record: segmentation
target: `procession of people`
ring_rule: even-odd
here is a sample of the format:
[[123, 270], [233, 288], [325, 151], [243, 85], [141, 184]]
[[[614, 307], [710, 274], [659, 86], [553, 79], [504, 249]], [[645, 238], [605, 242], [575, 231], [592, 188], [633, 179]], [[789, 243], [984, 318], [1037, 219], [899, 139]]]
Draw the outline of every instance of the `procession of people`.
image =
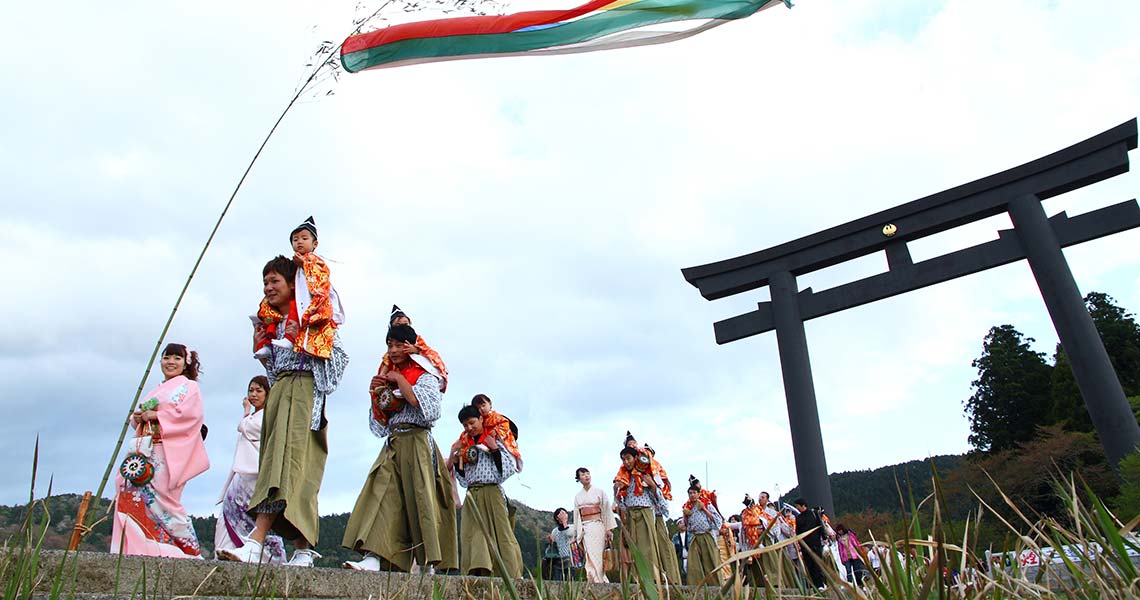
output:
[[[386, 352], [369, 384], [369, 427], [384, 443], [364, 479], [340, 543], [360, 556], [340, 565], [351, 570], [522, 576], [525, 568], [504, 483], [524, 468], [517, 423], [498, 411], [487, 394], [477, 394], [455, 414], [463, 430], [458, 440], [440, 447], [431, 431], [443, 414], [449, 374], [441, 355], [424, 341], [405, 312], [393, 305], [385, 335]], [[319, 240], [315, 221], [311, 216], [289, 233], [293, 257], [276, 256], [262, 267], [263, 297], [253, 317], [253, 356], [266, 370], [249, 381], [230, 471], [220, 495], [214, 558], [229, 561], [311, 567], [320, 556], [318, 500], [328, 455], [329, 424], [325, 412], [329, 395], [336, 391], [349, 362], [339, 335], [346, 316], [326, 261], [315, 253]], [[837, 537], [824, 516], [800, 499], [792, 506], [777, 507], [763, 491], [756, 500], [746, 494], [740, 514], [722, 514], [716, 494], [691, 475], [680, 518], [670, 521], [673, 483], [653, 448], [628, 432], [615, 454], [616, 475], [602, 483], [587, 467], [578, 467], [572, 476], [581, 487], [570, 506], [554, 511], [546, 577], [607, 583], [615, 573], [631, 573], [635, 562], [644, 563], [656, 583], [718, 586], [738, 568], [747, 586], [771, 585], [760, 555], [732, 562], [731, 557], [804, 534], [800, 542], [785, 546], [788, 558], [799, 567], [798, 584], [823, 586], [818, 560], [826, 537]], [[181, 344], [168, 344], [161, 356], [162, 381], [130, 417], [135, 432], [118, 472], [111, 552], [203, 559], [195, 530], [180, 497], [188, 481], [208, 469], [202, 399], [196, 380], [203, 369], [197, 353]], [[839, 551], [851, 578], [865, 577], [853, 532], [840, 528]], [[671, 521], [680, 535], [669, 533]]]

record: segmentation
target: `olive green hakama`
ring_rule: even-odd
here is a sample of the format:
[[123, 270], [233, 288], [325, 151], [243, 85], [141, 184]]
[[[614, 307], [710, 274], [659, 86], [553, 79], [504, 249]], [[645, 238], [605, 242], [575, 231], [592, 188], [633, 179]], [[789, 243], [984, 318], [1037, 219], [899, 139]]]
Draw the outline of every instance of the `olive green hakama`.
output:
[[433, 565], [440, 570], [457, 568], [458, 562], [456, 531], [456, 511], [451, 479], [445, 470], [444, 462], [428, 430], [419, 428], [393, 429], [371, 469], [346, 526], [342, 544], [346, 548], [376, 554], [399, 570], [409, 571], [413, 561], [420, 566]]
[[699, 585], [708, 575], [713, 574], [705, 585], [718, 586], [721, 581], [721, 576], [716, 568], [720, 563], [720, 552], [714, 536], [710, 533], [700, 533], [693, 536], [690, 542], [686, 571], [686, 584], [692, 586]]
[[497, 549], [505, 566], [507, 577], [521, 578], [523, 567], [521, 549], [515, 535], [506, 499], [499, 485], [479, 485], [469, 487], [461, 510], [460, 541], [462, 549], [460, 568], [462, 574], [471, 575], [484, 574], [481, 570], [497, 575], [492, 548]]
[[655, 524], [657, 539], [658, 561], [661, 566], [662, 572], [667, 578], [669, 583], [677, 585], [681, 584], [680, 566], [672, 540], [668, 533], [668, 529], [663, 516], [658, 515]]
[[256, 484], [248, 505], [255, 518], [261, 504], [281, 510], [272, 526], [273, 530], [292, 542], [301, 537], [311, 545], [316, 545], [319, 534], [318, 494], [321, 486], [328, 452], [327, 426], [319, 431], [311, 431], [311, 422], [314, 399], [314, 381], [311, 373], [301, 371], [282, 374], [272, 386], [265, 404], [259, 454], [259, 470]]
[[625, 543], [630, 547], [636, 547], [649, 566], [656, 579], [660, 579], [662, 575], [659, 547], [660, 542], [655, 523], [656, 517], [652, 508], [644, 507], [632, 507], [625, 511], [625, 520], [622, 526]]

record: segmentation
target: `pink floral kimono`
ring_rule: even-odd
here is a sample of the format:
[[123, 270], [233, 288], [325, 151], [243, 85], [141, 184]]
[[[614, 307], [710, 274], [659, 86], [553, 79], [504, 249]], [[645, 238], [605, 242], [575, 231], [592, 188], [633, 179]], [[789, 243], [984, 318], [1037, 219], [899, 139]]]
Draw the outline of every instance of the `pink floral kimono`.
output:
[[203, 418], [201, 395], [197, 383], [183, 376], [177, 376], [164, 382], [146, 395], [142, 406], [152, 405], [158, 414], [159, 435], [152, 436], [148, 426], [142, 427], [128, 444], [128, 460], [144, 456], [153, 467], [153, 477], [140, 485], [116, 475], [117, 491], [110, 551], [117, 554], [121, 549], [123, 554], [187, 558], [201, 558], [199, 544], [190, 517], [181, 503], [181, 496], [186, 482], [207, 470], [209, 463], [201, 433]]

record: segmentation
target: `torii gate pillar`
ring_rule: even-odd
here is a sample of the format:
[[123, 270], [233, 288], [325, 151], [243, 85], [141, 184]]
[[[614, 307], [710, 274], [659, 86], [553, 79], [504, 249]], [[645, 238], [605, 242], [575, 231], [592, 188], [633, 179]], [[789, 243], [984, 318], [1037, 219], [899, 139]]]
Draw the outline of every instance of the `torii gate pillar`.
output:
[[1112, 364], [1062, 251], [1061, 246], [1039, 200], [1033, 196], [1022, 196], [1008, 203], [1008, 212], [1032, 272], [1037, 282], [1061, 343], [1070, 359], [1073, 373], [1091, 419], [1100, 437], [1110, 463], [1116, 469], [1123, 458], [1136, 451], [1140, 438], [1140, 430]]
[[830, 514], [834, 514], [832, 491], [830, 487], [804, 323], [798, 304], [798, 285], [794, 276], [785, 270], [772, 275], [769, 284], [774, 322], [792, 439], [795, 462], [801, 495], [813, 506], [822, 506]]

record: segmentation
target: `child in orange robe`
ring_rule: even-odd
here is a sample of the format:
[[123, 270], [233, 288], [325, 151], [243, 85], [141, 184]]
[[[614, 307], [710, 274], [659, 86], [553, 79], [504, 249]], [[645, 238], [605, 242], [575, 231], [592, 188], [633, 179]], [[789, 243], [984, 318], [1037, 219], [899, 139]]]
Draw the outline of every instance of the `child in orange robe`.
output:
[[[290, 233], [290, 242], [295, 254], [293, 260], [298, 266], [295, 282], [295, 299], [291, 301], [287, 315], [282, 315], [263, 299], [255, 318], [254, 357], [264, 360], [270, 357], [270, 345], [275, 345], [320, 358], [330, 358], [336, 328], [344, 322], [344, 313], [338, 294], [331, 284], [329, 268], [323, 259], [314, 253], [318, 243], [314, 218], [311, 216]], [[285, 318], [285, 331], [282, 339], [277, 339], [276, 324]]]
[[[518, 428], [509, 418], [494, 410], [490, 398], [484, 394], [476, 394], [470, 404], [478, 409], [482, 417], [483, 429], [498, 439], [506, 450], [516, 458], [517, 466], [517, 472], [521, 472], [523, 467], [523, 459], [517, 443]], [[453, 453], [462, 449], [463, 435], [450, 447]]]
[[[446, 392], [448, 381], [448, 372], [445, 364], [440, 355], [426, 343], [423, 337], [418, 335], [414, 347], [417, 353], [430, 361], [440, 373], [442, 379], [440, 387], [441, 394]], [[389, 326], [400, 325], [412, 325], [410, 318], [397, 305], [393, 305], [390, 320]], [[383, 377], [391, 368], [391, 361], [385, 352], [377, 375]]]

